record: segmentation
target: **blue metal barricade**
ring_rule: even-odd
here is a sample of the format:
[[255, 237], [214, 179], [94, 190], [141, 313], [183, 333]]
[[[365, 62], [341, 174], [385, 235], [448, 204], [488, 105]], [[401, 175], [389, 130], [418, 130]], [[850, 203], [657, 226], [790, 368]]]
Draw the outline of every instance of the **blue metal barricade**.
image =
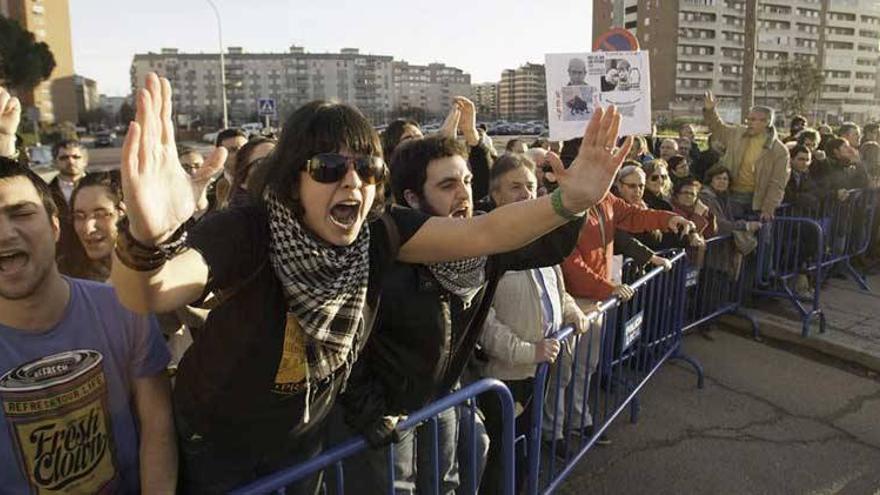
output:
[[[528, 438], [528, 494], [551, 493], [559, 486], [615, 419], [629, 406], [633, 423], [638, 417], [638, 393], [665, 361], [671, 358], [680, 358], [693, 365], [697, 372], [699, 388], [704, 383], [700, 363], [680, 352], [685, 304], [685, 253], [679, 252], [670, 257], [674, 266], [669, 272], [657, 267], [630, 285], [635, 291], [633, 298], [624, 302], [614, 297], [603, 302], [587, 315], [593, 323], [590, 330], [582, 335], [575, 335], [571, 326], [565, 328], [553, 336], [568, 343], [569, 351], [562, 352], [554, 367], [546, 363], [539, 365], [535, 379], [533, 400], [540, 401], [533, 409]], [[576, 441], [570, 437], [570, 430], [581, 433]]]
[[747, 319], [751, 324], [754, 338], [758, 339], [760, 335], [757, 323], [753, 317], [742, 310], [741, 306], [745, 285], [744, 267], [747, 259], [737, 251], [732, 235], [714, 237], [707, 240], [701, 262], [688, 261], [685, 278], [686, 296], [686, 306], [683, 331], [686, 332], [705, 324], [723, 315], [729, 314]]
[[[509, 390], [501, 381], [494, 379], [482, 379], [432, 403], [410, 415], [397, 428], [402, 431], [413, 429], [426, 422], [433, 425], [433, 446], [435, 475], [434, 493], [440, 493], [437, 472], [438, 460], [436, 416], [449, 409], [464, 405], [472, 414], [477, 410], [470, 405], [474, 398], [483, 393], [495, 393], [501, 402], [502, 424], [503, 495], [514, 495], [514, 425], [515, 415], [513, 398]], [[271, 493], [323, 471], [332, 469], [334, 473], [332, 480], [334, 482], [333, 493], [341, 494], [345, 493], [343, 461], [352, 457], [370, 448], [365, 439], [359, 435], [337, 445], [308, 461], [265, 477], [231, 492], [240, 495]], [[388, 448], [388, 458], [389, 480], [388, 493], [394, 495], [393, 448]], [[476, 493], [476, 486], [465, 487], [469, 493]], [[353, 493], [362, 493], [357, 487], [353, 487]], [[475, 449], [475, 442], [470, 442], [471, 447]], [[480, 457], [475, 454], [472, 459]], [[477, 483], [475, 475], [473, 483]]]
[[[802, 335], [808, 336], [813, 321], [818, 321], [820, 333], [825, 331], [826, 322], [820, 303], [822, 282], [834, 271], [849, 275], [865, 290], [869, 290], [866, 280], [852, 265], [851, 260], [867, 251], [871, 240], [871, 228], [877, 207], [878, 191], [871, 189], [849, 191], [848, 199], [842, 201], [835, 197], [829, 197], [814, 207], [789, 206], [786, 211], [790, 216], [778, 215], [771, 224], [762, 228], [755, 270], [755, 284], [751, 289], [754, 295], [780, 297], [788, 299], [802, 318]], [[803, 287], [791, 287], [798, 279], [812, 282]]]

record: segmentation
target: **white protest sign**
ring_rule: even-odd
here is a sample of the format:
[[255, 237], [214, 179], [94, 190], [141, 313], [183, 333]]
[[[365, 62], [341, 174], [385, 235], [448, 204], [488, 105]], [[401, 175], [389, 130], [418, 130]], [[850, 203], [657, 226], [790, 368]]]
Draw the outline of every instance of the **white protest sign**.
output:
[[618, 51], [583, 53], [547, 54], [545, 60], [546, 81], [550, 140], [565, 140], [582, 137], [587, 123], [592, 116], [595, 108], [615, 104], [622, 116], [620, 136], [651, 134], [651, 93], [649, 59], [647, 51]]

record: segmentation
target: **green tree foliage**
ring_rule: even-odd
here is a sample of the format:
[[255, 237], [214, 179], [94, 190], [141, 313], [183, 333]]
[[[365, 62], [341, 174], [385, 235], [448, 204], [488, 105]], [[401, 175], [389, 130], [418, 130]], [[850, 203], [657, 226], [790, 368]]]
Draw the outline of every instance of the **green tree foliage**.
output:
[[0, 15], [0, 80], [8, 87], [24, 91], [32, 88], [49, 77], [56, 64], [54, 57], [47, 44], [43, 42], [37, 42], [32, 34], [15, 21], [4, 17]]
[[820, 91], [824, 82], [824, 72], [811, 63], [803, 61], [786, 61], [779, 63], [779, 72], [781, 76], [782, 89], [785, 95], [783, 102], [783, 112], [788, 115], [801, 114], [807, 114]]
[[119, 123], [127, 125], [127, 124], [135, 119], [136, 114], [135, 109], [131, 104], [126, 101], [121, 106], [117, 114], [117, 120]]

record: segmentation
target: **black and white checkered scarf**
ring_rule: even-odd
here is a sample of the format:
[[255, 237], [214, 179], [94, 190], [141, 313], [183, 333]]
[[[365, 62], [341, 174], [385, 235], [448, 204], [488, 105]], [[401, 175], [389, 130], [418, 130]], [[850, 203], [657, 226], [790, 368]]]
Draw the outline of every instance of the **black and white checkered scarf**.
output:
[[354, 339], [362, 332], [364, 324], [363, 311], [367, 292], [369, 268], [369, 228], [364, 226], [352, 245], [343, 247], [331, 246], [316, 239], [304, 229], [293, 213], [269, 191], [265, 196], [269, 217], [270, 239], [270, 261], [284, 289], [288, 305], [288, 311], [296, 317], [306, 335], [307, 379], [320, 380], [330, 375], [350, 358]]
[[485, 281], [485, 273], [486, 257], [477, 257], [457, 261], [437, 263], [426, 265], [442, 287], [461, 298], [465, 306], [469, 306], [473, 298], [482, 287]]

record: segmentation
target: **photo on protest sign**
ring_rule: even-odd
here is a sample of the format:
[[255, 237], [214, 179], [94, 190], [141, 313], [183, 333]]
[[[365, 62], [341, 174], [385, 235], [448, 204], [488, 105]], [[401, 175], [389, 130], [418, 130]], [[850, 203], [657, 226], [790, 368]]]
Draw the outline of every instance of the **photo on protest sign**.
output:
[[547, 54], [545, 63], [548, 111], [550, 138], [564, 140], [582, 137], [586, 123], [592, 116], [597, 106], [605, 107], [614, 104], [622, 114], [621, 135], [649, 134], [651, 130], [651, 103], [648, 53], [641, 51], [610, 52]]

